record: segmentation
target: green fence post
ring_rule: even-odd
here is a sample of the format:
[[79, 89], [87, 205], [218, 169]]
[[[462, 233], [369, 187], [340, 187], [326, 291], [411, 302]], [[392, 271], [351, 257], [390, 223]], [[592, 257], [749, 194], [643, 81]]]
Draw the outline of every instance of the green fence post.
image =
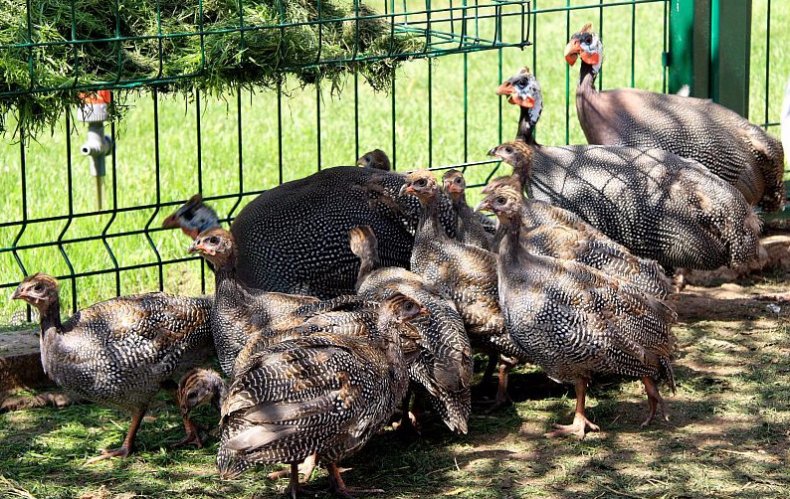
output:
[[711, 97], [717, 102], [748, 118], [750, 53], [751, 14], [752, 0], [712, 0], [711, 47]]
[[710, 3], [706, 1], [684, 0], [671, 0], [670, 9], [669, 33], [670, 38], [669, 49], [667, 56], [667, 63], [669, 70], [669, 91], [674, 94], [684, 85], [689, 85], [691, 96], [707, 98], [709, 94], [710, 46]]

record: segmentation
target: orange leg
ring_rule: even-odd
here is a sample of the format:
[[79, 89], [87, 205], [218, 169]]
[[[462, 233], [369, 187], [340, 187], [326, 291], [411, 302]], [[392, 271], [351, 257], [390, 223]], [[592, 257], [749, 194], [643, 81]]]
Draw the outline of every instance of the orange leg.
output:
[[490, 412], [511, 401], [508, 391], [509, 371], [518, 364], [518, 361], [501, 355], [499, 358], [498, 383], [498, 387], [496, 396], [493, 407], [491, 407]]
[[340, 470], [334, 462], [328, 465], [327, 469], [329, 473], [330, 491], [336, 494], [348, 498], [353, 498], [352, 493], [370, 494], [377, 493], [383, 493], [383, 489], [353, 489], [346, 486], [340, 474]]
[[651, 378], [645, 375], [642, 379], [648, 397], [649, 411], [648, 417], [641, 425], [642, 428], [648, 426], [654, 418], [656, 413], [657, 407], [660, 406], [664, 421], [669, 421], [669, 417], [667, 413], [665, 403], [663, 398], [660, 394], [656, 382]]
[[574, 435], [580, 440], [584, 438], [585, 434], [585, 430], [589, 428], [592, 431], [599, 431], [600, 428], [587, 419], [585, 415], [585, 402], [588, 379], [584, 378], [580, 378], [575, 382], [576, 402], [576, 406], [573, 424], [565, 425], [554, 424], [556, 430], [545, 434], [549, 437], [554, 437], [568, 435]]
[[134, 440], [137, 432], [147, 409], [147, 407], [143, 407], [136, 412], [133, 416], [132, 421], [122, 445], [120, 448], [104, 450], [100, 455], [90, 459], [85, 464], [91, 464], [106, 459], [117, 457], [127, 457], [133, 449]]
[[[304, 483], [308, 482], [317, 464], [317, 454], [312, 454], [305, 459], [302, 463], [298, 464], [298, 472], [304, 476], [303, 484]], [[276, 480], [288, 476], [292, 476], [292, 469], [288, 469], [286, 470], [281, 470], [269, 473], [267, 476], [270, 480]], [[291, 468], [294, 467], [292, 463]]]

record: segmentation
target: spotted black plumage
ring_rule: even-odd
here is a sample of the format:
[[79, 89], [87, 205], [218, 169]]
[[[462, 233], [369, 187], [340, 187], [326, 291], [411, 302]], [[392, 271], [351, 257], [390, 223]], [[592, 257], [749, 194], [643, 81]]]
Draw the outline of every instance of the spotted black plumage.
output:
[[612, 145], [570, 146], [549, 147], [535, 144], [533, 130], [542, 109], [540, 88], [535, 79], [527, 70], [523, 70], [500, 86], [498, 93], [510, 96], [510, 101], [521, 106], [518, 140], [535, 145], [535, 153], [530, 172], [517, 171], [530, 188], [531, 196], [573, 212], [611, 238], [629, 248], [635, 255], [656, 260], [668, 270], [678, 268], [713, 269], [725, 265], [738, 267], [747, 264], [763, 255], [759, 242], [760, 222], [737, 189], [718, 178], [698, 163], [660, 149], [642, 149]]
[[451, 200], [458, 219], [455, 238], [459, 241], [488, 250], [492, 250], [492, 241], [495, 230], [495, 224], [487, 217], [474, 211], [467, 203], [465, 194], [466, 184], [463, 172], [453, 169], [445, 171], [442, 178], [443, 190]]
[[595, 89], [595, 78], [602, 65], [603, 47], [600, 39], [589, 24], [573, 35], [566, 48], [566, 57], [571, 65], [580, 54], [582, 61], [576, 103], [579, 120], [589, 143], [662, 149], [698, 161], [715, 175], [736, 187], [750, 204], [759, 206], [766, 211], [781, 211], [785, 197], [783, 177], [784, 169], [784, 153], [780, 141], [733, 111], [710, 100], [651, 92], [633, 88], [616, 89], [600, 92]]
[[236, 259], [236, 247], [232, 234], [221, 228], [213, 228], [199, 234], [190, 248], [189, 252], [198, 252], [215, 267], [215, 292], [214, 303], [211, 309], [211, 329], [221, 368], [226, 375], [232, 376], [237, 358], [251, 338], [272, 335], [273, 327], [277, 321], [285, 320], [301, 306], [319, 301], [314, 297], [262, 291], [248, 287], [237, 278]]
[[409, 375], [412, 382], [424, 388], [432, 405], [450, 429], [462, 433], [467, 433], [467, 421], [471, 411], [471, 380], [473, 373], [473, 362], [471, 348], [462, 320], [452, 303], [427, 286], [421, 277], [414, 273], [399, 267], [380, 267], [377, 240], [369, 226], [353, 228], [349, 234], [352, 252], [360, 258], [361, 268], [357, 284], [358, 295], [374, 300], [383, 301], [396, 293], [400, 293], [421, 303], [429, 312], [427, 316], [414, 320], [412, 324], [419, 334], [423, 348], [417, 360], [409, 365]]
[[584, 399], [587, 382], [596, 374], [614, 374], [641, 378], [648, 390], [650, 411], [646, 424], [653, 418], [658, 404], [664, 405], [656, 387], [658, 381], [665, 381], [674, 389], [674, 378], [671, 363], [674, 339], [670, 328], [675, 319], [675, 313], [659, 300], [624, 281], [577, 262], [532, 254], [520, 243], [522, 215], [519, 205], [498, 202], [499, 193], [492, 193], [483, 201], [484, 206], [495, 212], [506, 232], [500, 243], [497, 255], [499, 299], [508, 331], [532, 362], [542, 367], [550, 377], [560, 382], [574, 382], [577, 390], [577, 410], [573, 425], [561, 429], [559, 433], [571, 433], [583, 437], [585, 428], [598, 429], [584, 416]]
[[315, 453], [335, 471], [334, 463], [359, 450], [389, 419], [406, 393], [408, 381], [401, 341], [402, 337], [409, 339], [417, 334], [408, 322], [427, 312], [415, 302], [401, 295], [395, 295], [383, 303], [379, 311], [376, 330], [369, 336], [361, 337], [317, 332], [313, 334], [280, 342], [256, 354], [246, 366], [237, 373], [222, 407], [222, 438], [217, 461], [221, 476], [230, 477], [237, 475], [255, 463], [297, 462]]
[[[312, 295], [325, 298], [353, 292], [359, 263], [348, 247], [348, 230], [359, 225], [370, 224], [381, 242], [381, 257], [383, 265], [408, 267], [419, 208], [415, 200], [408, 198], [397, 199], [397, 193], [403, 183], [403, 177], [395, 173], [359, 167], [336, 167], [322, 171], [303, 179], [285, 183], [260, 195], [241, 211], [231, 227], [238, 247], [238, 276], [249, 286], [263, 290]], [[448, 200], [444, 198], [442, 212], [443, 222], [453, 234], [456, 219]]]
[[212, 351], [209, 318], [212, 301], [206, 297], [193, 298], [177, 297], [162, 293], [152, 293], [124, 296], [98, 303], [79, 311], [66, 321], [61, 323], [58, 284], [54, 278], [45, 274], [36, 274], [25, 278], [13, 294], [13, 299], [22, 299], [38, 309], [41, 322], [40, 348], [42, 365], [47, 376], [61, 387], [79, 397], [132, 413], [133, 420], [122, 447], [105, 453], [98, 458], [128, 455], [132, 448], [136, 432], [149, 403], [165, 381], [174, 379], [193, 366], [206, 361]]

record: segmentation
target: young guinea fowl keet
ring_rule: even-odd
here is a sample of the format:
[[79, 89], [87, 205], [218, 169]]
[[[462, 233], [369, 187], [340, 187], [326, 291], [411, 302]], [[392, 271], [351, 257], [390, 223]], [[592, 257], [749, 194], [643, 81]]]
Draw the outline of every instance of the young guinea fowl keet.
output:
[[499, 278], [499, 298], [508, 331], [512, 337], [528, 355], [530, 361], [542, 367], [551, 378], [557, 381], [575, 383], [577, 401], [573, 425], [559, 426], [551, 435], [571, 434], [583, 438], [586, 428], [598, 431], [598, 426], [587, 420], [584, 410], [587, 385], [595, 374], [611, 374], [638, 377], [644, 383], [649, 402], [649, 414], [643, 426], [652, 420], [659, 404], [665, 417], [664, 403], [657, 389], [658, 381], [665, 381], [674, 390], [674, 380], [671, 361], [674, 340], [670, 328], [675, 319], [674, 312], [658, 300], [623, 281], [576, 262], [531, 254], [520, 241], [522, 217], [521, 193], [514, 189], [500, 189], [485, 198], [480, 207], [495, 213], [506, 233], [500, 242], [497, 258], [497, 271]]
[[735, 186], [743, 195], [749, 204], [758, 205], [765, 211], [777, 211], [782, 208], [785, 197], [783, 178], [784, 166], [782, 145], [778, 140], [733, 111], [710, 100], [644, 91], [639, 89], [625, 88], [598, 92], [595, 87], [595, 79], [602, 66], [603, 44], [588, 23], [571, 38], [565, 50], [566, 61], [572, 66], [580, 56], [582, 61], [576, 97], [576, 106], [580, 122], [589, 144], [619, 145], [646, 148], [650, 147], [659, 148], [698, 161], [721, 179]]
[[336, 463], [361, 449], [391, 417], [406, 394], [408, 383], [404, 353], [401, 347], [402, 337], [411, 338], [417, 334], [409, 323], [428, 312], [418, 304], [399, 293], [385, 300], [379, 308], [376, 329], [365, 337], [316, 332], [311, 335], [279, 342], [256, 354], [237, 375], [222, 406], [222, 438], [217, 460], [222, 478], [233, 478], [255, 463], [292, 463], [291, 493], [294, 498], [299, 487], [296, 463], [315, 453], [328, 467], [331, 490], [347, 496], [350, 491], [343, 482]]
[[490, 251], [495, 225], [486, 217], [473, 211], [466, 201], [466, 183], [463, 173], [451, 168], [444, 173], [442, 179], [444, 191], [451, 200], [458, 218], [456, 233], [456, 240], [479, 247]]
[[215, 211], [209, 206], [203, 203], [201, 194], [195, 194], [183, 205], [165, 219], [162, 225], [163, 228], [180, 228], [187, 235], [194, 240], [199, 233], [211, 228], [220, 227], [219, 219]]
[[501, 85], [497, 93], [509, 96], [509, 102], [521, 106], [518, 140], [534, 145], [534, 156], [530, 172], [518, 166], [515, 171], [529, 187], [532, 196], [575, 213], [612, 239], [625, 246], [635, 255], [656, 260], [668, 271], [680, 268], [708, 270], [725, 265], [739, 267], [750, 263], [763, 255], [759, 241], [760, 221], [738, 190], [717, 177], [696, 162], [659, 149], [641, 149], [619, 146], [584, 145], [549, 147], [535, 144], [533, 132], [542, 108], [540, 88], [534, 76], [524, 69]]
[[450, 238], [439, 224], [437, 198], [439, 191], [435, 178], [428, 170], [418, 170], [408, 174], [401, 192], [417, 197], [423, 208], [416, 234], [411, 262], [412, 271], [419, 274], [427, 284], [454, 302], [463, 320], [472, 346], [494, 355], [503, 357], [495, 405], [499, 405], [506, 401], [507, 370], [519, 360], [524, 360], [524, 355], [519, 346], [507, 334], [498, 301], [496, 262], [494, 254], [481, 248], [463, 243]]
[[189, 249], [190, 253], [197, 252], [215, 267], [215, 292], [214, 303], [211, 309], [211, 330], [221, 368], [226, 375], [232, 377], [237, 358], [251, 337], [269, 334], [276, 322], [288, 317], [303, 305], [318, 302], [315, 297], [261, 291], [249, 287], [237, 278], [237, 252], [235, 242], [231, 233], [221, 228], [213, 228], [199, 234]]
[[[579, 262], [626, 281], [659, 298], [666, 298], [672, 290], [672, 284], [666, 277], [662, 268], [653, 260], [636, 257], [625, 247], [614, 241], [573, 213], [539, 200], [524, 200], [522, 179], [515, 175], [492, 180], [483, 190], [484, 194], [496, 193], [501, 189], [508, 189], [518, 193], [522, 202], [521, 243], [530, 253]], [[508, 142], [490, 150], [488, 154], [514, 165], [514, 170], [528, 177], [533, 155], [533, 147], [521, 142]], [[505, 229], [501, 226], [496, 238], [497, 244], [504, 235]]]
[[373, 169], [387, 171], [391, 170], [391, 164], [388, 155], [380, 149], [375, 149], [360, 157], [357, 161], [357, 166]]
[[[249, 286], [262, 290], [312, 295], [321, 298], [328, 298], [353, 292], [359, 262], [348, 247], [348, 230], [358, 225], [371, 225], [381, 243], [380, 253], [383, 265], [408, 267], [420, 205], [411, 198], [397, 199], [397, 210], [392, 203], [403, 183], [403, 176], [396, 173], [367, 168], [340, 166], [324, 170], [305, 178], [286, 183], [263, 193], [241, 210], [231, 227], [238, 249], [238, 276]], [[450, 202], [443, 196], [442, 223], [453, 235], [456, 221]]]
[[[25, 278], [11, 297], [23, 300], [38, 310], [41, 323], [40, 348], [43, 371], [59, 386], [77, 396], [131, 413], [132, 421], [121, 448], [106, 451], [88, 462], [114, 457], [125, 457], [132, 451], [135, 437], [150, 402], [165, 383], [177, 379], [179, 374], [207, 360], [212, 350], [209, 320], [212, 300], [205, 297], [195, 298], [177, 297], [161, 293], [152, 293], [119, 297], [95, 304], [76, 313], [67, 322], [61, 322], [58, 283], [52, 276], [38, 273]], [[195, 428], [186, 416], [183, 423], [189, 434]], [[193, 442], [190, 434], [184, 443]]]
[[377, 240], [369, 226], [362, 226], [351, 229], [349, 236], [352, 252], [360, 258], [360, 271], [357, 283], [358, 295], [381, 302], [398, 292], [421, 303], [430, 314], [411, 323], [419, 333], [425, 346], [425, 350], [414, 363], [409, 364], [409, 376], [415, 386], [421, 388], [427, 393], [431, 404], [449, 428], [458, 433], [467, 433], [467, 421], [471, 411], [471, 384], [473, 373], [473, 361], [470, 343], [460, 316], [451, 302], [439, 295], [427, 285], [419, 275], [399, 267], [381, 267], [378, 255]]

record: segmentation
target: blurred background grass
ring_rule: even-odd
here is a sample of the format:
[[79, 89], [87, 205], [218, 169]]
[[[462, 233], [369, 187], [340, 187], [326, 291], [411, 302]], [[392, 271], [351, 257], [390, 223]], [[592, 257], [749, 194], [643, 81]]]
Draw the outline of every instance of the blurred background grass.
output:
[[[574, 108], [574, 90], [579, 68], [568, 68], [562, 56], [568, 35], [591, 21], [605, 43], [602, 88], [630, 86], [662, 92], [665, 2], [626, 5], [590, 0], [537, 0], [530, 47], [450, 56], [406, 63], [398, 72], [395, 90], [395, 128], [397, 168], [436, 167], [486, 159], [486, 150], [515, 135], [518, 111], [493, 94], [498, 83], [528, 64], [541, 82], [545, 105], [538, 131], [538, 141], [548, 144], [585, 143]], [[185, 200], [198, 190], [197, 110], [194, 100], [161, 95], [155, 98], [158, 109], [158, 138], [155, 132], [154, 97], [150, 92], [129, 97], [127, 113], [117, 125], [116, 178], [109, 167], [105, 183], [105, 206], [128, 207]], [[359, 155], [377, 146], [392, 154], [391, 95], [374, 92], [360, 80], [358, 96], [359, 122], [355, 130], [355, 86], [351, 76], [338, 92], [323, 87], [319, 97], [314, 86], [302, 88], [294, 81], [285, 81], [282, 105], [282, 181], [301, 178], [321, 168], [352, 164]], [[201, 95], [202, 192], [206, 197], [275, 187], [280, 181], [277, 95], [274, 91], [242, 92], [240, 99], [234, 94], [210, 98]], [[78, 122], [67, 132], [65, 117], [51, 135], [44, 134], [24, 147], [27, 219], [69, 214], [69, 155], [71, 160], [71, 200], [75, 214], [96, 210], [95, 185], [88, 173], [88, 160], [78, 153], [87, 128]], [[770, 84], [766, 95], [766, 27], [768, 0], [753, 0], [750, 94], [750, 117], [753, 122], [778, 122], [785, 82], [790, 74], [790, 35], [784, 27], [790, 25], [790, 2], [771, 2]], [[159, 227], [173, 207], [76, 218], [72, 220], [28, 224], [16, 245], [83, 237]], [[70, 273], [64, 253], [77, 273], [115, 267], [109, 253], [100, 239], [18, 252], [27, 272]], [[0, 223], [23, 219], [21, 145], [12, 136], [0, 137]], [[199, 260], [164, 266], [162, 286], [166, 291], [192, 294], [212, 290], [213, 279], [202, 285]], [[156, 261], [157, 257], [144, 233], [107, 238], [108, 244], [121, 267]], [[115, 273], [78, 278], [78, 308], [116, 295]], [[119, 287], [123, 294], [159, 289], [157, 267], [120, 272]], [[183, 258], [188, 241], [178, 231], [155, 231], [149, 234], [162, 259]], [[11, 252], [0, 253], [0, 285], [15, 282], [24, 277]], [[234, 216], [250, 200], [251, 196], [213, 202], [221, 217]], [[503, 25], [503, 40], [512, 41], [520, 35], [520, 21], [508, 17]], [[19, 226], [0, 227], [0, 247], [9, 248], [20, 232]], [[0, 324], [9, 323], [21, 306], [0, 299]], [[468, 168], [472, 183], [483, 181], [495, 166], [487, 165]], [[67, 281], [62, 287], [64, 310], [72, 307], [72, 285]], [[551, 10], [568, 5], [596, 7], [565, 12]], [[320, 98], [321, 154], [318, 162], [318, 101]], [[480, 21], [481, 33], [491, 36], [494, 24]], [[424, 1], [408, 0], [410, 10], [424, 10]], [[450, 6], [449, 0], [430, 2], [433, 9]], [[632, 59], [632, 11], [637, 18]], [[159, 146], [159, 181], [157, 185], [155, 147]], [[112, 183], [117, 183], [117, 198], [111, 199]], [[239, 158], [239, 114], [242, 152]], [[468, 123], [464, 133], [464, 106]], [[9, 295], [13, 288], [0, 288]], [[768, 130], [778, 135], [778, 126]]]

